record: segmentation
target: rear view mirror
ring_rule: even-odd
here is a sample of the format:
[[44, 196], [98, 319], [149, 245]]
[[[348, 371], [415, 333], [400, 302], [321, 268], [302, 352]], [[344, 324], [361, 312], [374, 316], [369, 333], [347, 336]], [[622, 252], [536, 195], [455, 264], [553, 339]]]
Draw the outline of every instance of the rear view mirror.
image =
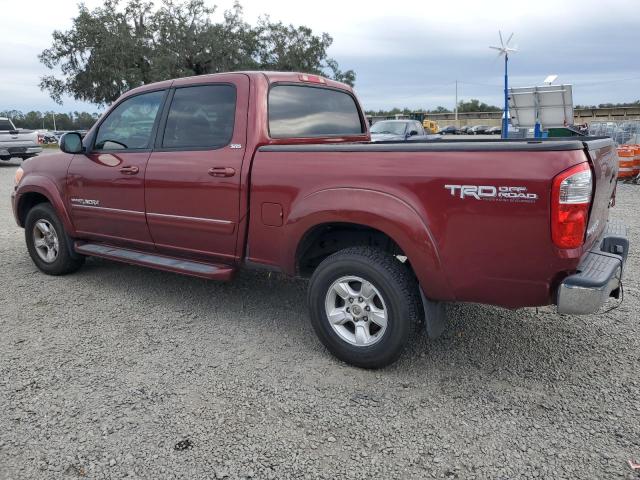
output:
[[60, 148], [62, 152], [73, 154], [81, 153], [83, 150], [82, 139], [80, 134], [76, 132], [69, 132], [61, 136], [60, 143]]

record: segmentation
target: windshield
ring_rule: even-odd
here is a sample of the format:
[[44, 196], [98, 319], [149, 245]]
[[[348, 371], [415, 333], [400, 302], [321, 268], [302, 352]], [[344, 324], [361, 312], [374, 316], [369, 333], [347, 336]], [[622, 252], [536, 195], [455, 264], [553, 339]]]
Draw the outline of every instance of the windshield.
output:
[[381, 121], [376, 123], [372, 126], [370, 130], [372, 134], [385, 134], [404, 135], [406, 129], [407, 123], [403, 122]]

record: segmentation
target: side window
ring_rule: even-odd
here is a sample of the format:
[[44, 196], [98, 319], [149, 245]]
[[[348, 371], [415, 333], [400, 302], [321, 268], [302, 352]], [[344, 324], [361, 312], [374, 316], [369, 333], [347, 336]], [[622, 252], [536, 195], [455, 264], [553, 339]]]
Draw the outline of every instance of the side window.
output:
[[343, 91], [326, 88], [304, 86], [300, 85], [275, 85], [270, 90], [268, 112], [270, 137], [275, 138], [352, 135], [358, 135], [363, 133], [363, 129], [358, 108], [354, 100], [350, 95]]
[[218, 148], [227, 145], [231, 140], [233, 134], [236, 103], [236, 88], [231, 85], [219, 84], [221, 85], [206, 85], [178, 88], [175, 92], [168, 115], [161, 147], [168, 148]]
[[13, 130], [13, 128], [11, 122], [7, 119], [0, 119], [0, 131], [9, 131]]
[[94, 148], [96, 150], [135, 149], [143, 149], [149, 147], [151, 140], [151, 133], [162, 103], [165, 91], [157, 91], [135, 96], [124, 101], [114, 109], [100, 126], [97, 133]]

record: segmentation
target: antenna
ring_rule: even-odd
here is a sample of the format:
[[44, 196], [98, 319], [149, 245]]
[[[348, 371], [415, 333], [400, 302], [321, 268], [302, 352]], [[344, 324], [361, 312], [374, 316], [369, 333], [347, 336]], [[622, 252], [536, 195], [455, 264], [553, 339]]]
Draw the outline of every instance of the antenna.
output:
[[505, 43], [501, 32], [499, 30], [500, 46], [490, 46], [490, 48], [498, 51], [498, 57], [504, 55], [505, 63], [505, 73], [504, 96], [504, 109], [502, 125], [502, 138], [507, 138], [508, 134], [509, 117], [508, 108], [508, 58], [510, 53], [514, 53], [518, 51], [517, 47], [510, 46], [510, 43], [514, 35], [512, 32]]

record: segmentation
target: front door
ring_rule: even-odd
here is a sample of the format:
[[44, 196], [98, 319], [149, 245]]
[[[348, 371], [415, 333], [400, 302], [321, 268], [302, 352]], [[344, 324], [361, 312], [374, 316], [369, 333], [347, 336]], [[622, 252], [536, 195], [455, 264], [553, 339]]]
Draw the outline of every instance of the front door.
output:
[[230, 261], [235, 255], [236, 235], [238, 230], [241, 168], [245, 149], [249, 81], [245, 75], [227, 75], [224, 82], [179, 86], [174, 90], [166, 116], [161, 123], [156, 146], [148, 162], [145, 183], [147, 221], [151, 235], [158, 250], [173, 254]]
[[88, 153], [74, 155], [68, 171], [68, 202], [74, 226], [80, 237], [98, 240], [116, 244], [129, 244], [152, 247], [153, 243], [146, 223], [144, 199], [144, 179], [157, 121], [167, 91], [155, 91], [129, 97], [113, 108], [98, 127], [95, 137], [87, 147]]

